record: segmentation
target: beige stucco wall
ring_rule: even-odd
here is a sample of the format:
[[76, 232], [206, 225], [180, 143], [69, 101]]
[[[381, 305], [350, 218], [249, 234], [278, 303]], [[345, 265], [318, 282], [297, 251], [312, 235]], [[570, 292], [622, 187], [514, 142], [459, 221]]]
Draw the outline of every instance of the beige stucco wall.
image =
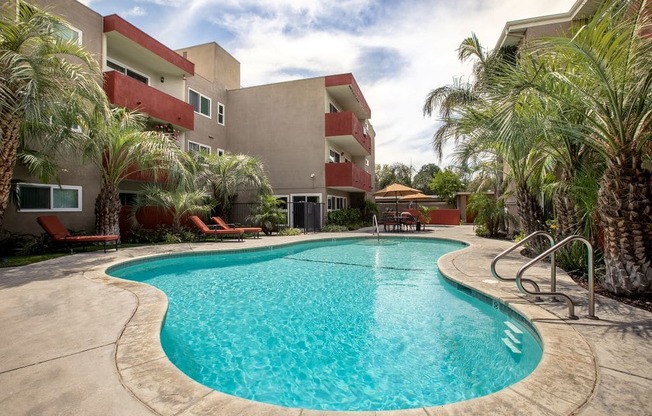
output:
[[[187, 142], [190, 141], [203, 144], [211, 147], [211, 153], [215, 154], [220, 149], [226, 150], [227, 140], [226, 136], [227, 134], [226, 126], [229, 121], [230, 110], [227, 104], [226, 90], [222, 86], [213, 83], [199, 75], [187, 78], [186, 96], [185, 101], [188, 102], [188, 89], [191, 89], [211, 99], [211, 117], [209, 118], [202, 114], [194, 113], [194, 130], [185, 132], [184, 137], [184, 149], [188, 151]], [[218, 103], [222, 103], [225, 107], [225, 125], [218, 124], [217, 119], [217, 111]]]
[[241, 153], [255, 156], [262, 160], [276, 195], [305, 194], [321, 194], [321, 202], [325, 202], [324, 152], [325, 146], [324, 96], [325, 90], [324, 78], [308, 79], [228, 91], [229, 115], [227, 124], [228, 148], [232, 153]]
[[211, 42], [205, 44], [193, 46], [176, 50], [176, 52], [183, 56], [195, 64], [195, 74], [200, 76], [206, 79], [210, 82], [216, 84], [224, 89], [236, 89], [240, 87], [240, 63], [230, 54], [215, 42]]

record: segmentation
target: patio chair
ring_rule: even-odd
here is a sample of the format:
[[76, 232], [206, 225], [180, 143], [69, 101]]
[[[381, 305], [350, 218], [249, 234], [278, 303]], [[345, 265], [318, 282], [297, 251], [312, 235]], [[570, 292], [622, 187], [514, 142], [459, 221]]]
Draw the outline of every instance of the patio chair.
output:
[[263, 229], [259, 227], [242, 227], [238, 226], [234, 227], [233, 224], [227, 224], [222, 218], [218, 216], [213, 216], [215, 217], [211, 217], [212, 221], [220, 227], [221, 229], [226, 230], [240, 229], [244, 230], [244, 233], [249, 233], [254, 235], [254, 238], [260, 238], [260, 233]]
[[76, 244], [84, 246], [88, 244], [97, 243], [103, 243], [104, 252], [106, 253], [107, 243], [110, 242], [114, 242], [116, 252], [118, 249], [118, 245], [119, 235], [72, 235], [65, 226], [64, 226], [56, 215], [50, 215], [48, 216], [41, 216], [37, 217], [38, 224], [43, 228], [54, 243], [61, 244], [67, 247], [72, 251], [72, 245]]
[[417, 222], [415, 218], [411, 213], [406, 211], [407, 212], [402, 212], [401, 215], [400, 221], [402, 226], [404, 226], [406, 230], [410, 231], [414, 231]]
[[216, 238], [219, 236], [221, 241], [225, 235], [233, 236], [237, 237], [239, 241], [243, 241], [244, 230], [239, 228], [234, 228], [226, 230], [220, 229], [211, 229], [197, 216], [188, 216], [189, 219], [198, 230], [198, 234], [203, 237], [212, 236]]

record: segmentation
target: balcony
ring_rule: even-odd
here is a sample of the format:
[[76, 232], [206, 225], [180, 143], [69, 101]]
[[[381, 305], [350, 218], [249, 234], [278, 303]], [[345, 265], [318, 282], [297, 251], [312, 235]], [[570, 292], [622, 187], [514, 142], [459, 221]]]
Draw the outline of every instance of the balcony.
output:
[[342, 112], [338, 113], [325, 113], [325, 136], [331, 142], [353, 156], [363, 156], [370, 155], [372, 147], [370, 137], [364, 133], [364, 128], [353, 112]]
[[114, 56], [141, 64], [139, 66], [155, 68], [158, 74], [166, 76], [194, 76], [194, 64], [160, 42], [115, 14], [103, 17], [103, 30], [106, 36], [107, 50], [107, 56]]
[[325, 166], [326, 187], [348, 192], [371, 192], [372, 188], [372, 180], [371, 175], [364, 170], [350, 162], [345, 163], [327, 163]]
[[355, 79], [351, 73], [346, 74], [325, 76], [325, 84], [326, 90], [342, 107], [342, 111], [352, 111], [358, 119], [367, 119], [371, 118], [371, 111]]
[[194, 130], [194, 112], [191, 105], [123, 74], [113, 71], [105, 72], [104, 89], [111, 103], [120, 106], [130, 109], [137, 109], [149, 115], [153, 118], [172, 125], [183, 130]]

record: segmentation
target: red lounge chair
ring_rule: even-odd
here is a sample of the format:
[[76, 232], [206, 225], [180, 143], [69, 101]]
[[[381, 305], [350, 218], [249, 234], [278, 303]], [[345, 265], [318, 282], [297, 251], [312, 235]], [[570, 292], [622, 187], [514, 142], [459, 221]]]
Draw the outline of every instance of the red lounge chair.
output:
[[118, 250], [118, 235], [85, 235], [73, 236], [61, 222], [58, 217], [54, 215], [49, 216], [41, 216], [37, 217], [37, 221], [41, 227], [45, 230], [53, 242], [67, 245], [78, 244], [85, 245], [91, 243], [103, 243], [104, 252], [106, 253], [107, 242], [115, 242], [115, 249]]
[[188, 216], [189, 219], [194, 225], [198, 230], [198, 233], [203, 236], [219, 236], [221, 241], [225, 235], [230, 235], [237, 236], [239, 241], [242, 241], [243, 239], [244, 230], [239, 228], [235, 229], [224, 230], [220, 229], [210, 229], [199, 217], [195, 216]]
[[254, 234], [254, 238], [260, 238], [260, 233], [263, 229], [259, 227], [234, 227], [228, 224], [222, 220], [220, 216], [214, 216], [216, 217], [211, 217], [212, 221], [218, 225], [221, 229], [226, 230], [242, 229], [245, 233], [249, 233]]

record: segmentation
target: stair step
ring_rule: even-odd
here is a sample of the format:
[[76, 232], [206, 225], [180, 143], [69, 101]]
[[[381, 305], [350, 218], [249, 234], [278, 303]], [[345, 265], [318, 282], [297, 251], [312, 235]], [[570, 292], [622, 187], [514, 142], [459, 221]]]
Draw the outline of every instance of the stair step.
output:
[[504, 321], [504, 323], [515, 335], [519, 335], [519, 336], [523, 334], [523, 332], [517, 327], [512, 323], [508, 321]]
[[502, 342], [510, 349], [512, 353], [517, 354], [521, 354], [521, 350], [518, 349], [512, 342], [509, 338], [501, 338]]
[[505, 332], [504, 333], [513, 343], [518, 345], [521, 344], [521, 340], [517, 336], [513, 334], [511, 330], [507, 329], [503, 331]]

